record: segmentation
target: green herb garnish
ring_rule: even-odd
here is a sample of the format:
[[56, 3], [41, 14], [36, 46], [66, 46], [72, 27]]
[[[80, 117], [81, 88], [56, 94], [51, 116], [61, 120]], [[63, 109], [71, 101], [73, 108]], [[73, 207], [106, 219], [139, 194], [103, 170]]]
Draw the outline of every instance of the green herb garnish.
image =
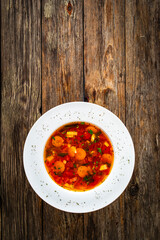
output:
[[93, 176], [91, 175], [87, 175], [89, 176], [85, 176], [83, 179], [83, 182], [84, 180], [87, 184], [87, 185], [92, 182], [94, 181], [93, 178]]
[[75, 163], [73, 164], [74, 168], [76, 168], [76, 164]]
[[91, 176], [86, 176], [82, 179], [85, 181], [89, 181], [90, 177]]
[[70, 124], [63, 127], [66, 129], [76, 127], [78, 126], [76, 122], [75, 124]]
[[101, 148], [97, 148], [98, 152], [101, 153], [102, 153], [102, 152]]
[[86, 123], [84, 122], [79, 123], [83, 125]]
[[90, 129], [88, 132], [92, 135], [93, 133], [94, 132]]
[[83, 164], [83, 166], [88, 166], [89, 164], [90, 163], [87, 163]]
[[52, 138], [53, 139], [55, 140], [55, 137], [53, 135]]
[[88, 152], [89, 150], [89, 148], [85, 148], [85, 151]]
[[84, 135], [79, 136], [82, 137], [84, 137]]
[[100, 134], [101, 136], [101, 133], [103, 132], [99, 131], [96, 133], [96, 137], [98, 137]]
[[69, 154], [67, 153], [58, 153], [58, 156], [64, 157], [65, 156]]

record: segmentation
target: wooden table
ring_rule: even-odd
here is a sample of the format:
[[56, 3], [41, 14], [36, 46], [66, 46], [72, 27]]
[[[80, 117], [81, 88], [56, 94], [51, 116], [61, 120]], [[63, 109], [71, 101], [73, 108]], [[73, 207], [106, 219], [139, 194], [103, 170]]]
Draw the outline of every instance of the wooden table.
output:
[[[160, 196], [160, 153], [159, 149], [160, 135], [160, 48], [160, 26], [158, 21], [160, 16], [160, 0], [153, 1], [149, 0], [127, 0], [121, 1], [101, 0], [34, 0], [1, 0], [1, 7], [1, 107], [1, 190], [2, 200], [1, 223], [1, 237], [5, 240], [18, 240], [33, 239], [48, 240], [52, 239], [59, 240], [98, 240], [105, 239], [116, 240], [120, 239], [131, 240], [160, 240], [160, 206], [159, 202]], [[63, 212], [53, 208], [41, 200], [31, 188], [26, 178], [23, 167], [23, 148], [26, 137], [33, 123], [44, 113], [49, 109], [61, 103], [78, 100], [93, 102], [105, 107], [112, 111], [122, 120], [129, 130], [134, 141], [136, 154], [136, 163], [134, 173], [129, 185], [123, 194], [111, 205], [101, 210], [87, 214], [72, 214]]]

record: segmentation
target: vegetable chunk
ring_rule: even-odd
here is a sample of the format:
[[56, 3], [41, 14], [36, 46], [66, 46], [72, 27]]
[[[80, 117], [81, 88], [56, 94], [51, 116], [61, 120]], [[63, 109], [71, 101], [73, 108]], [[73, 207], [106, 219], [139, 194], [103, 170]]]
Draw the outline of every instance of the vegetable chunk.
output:
[[103, 154], [102, 156], [102, 160], [105, 164], [106, 162], [110, 164], [112, 163], [112, 156], [109, 154]]
[[64, 172], [65, 168], [65, 167], [64, 163], [60, 161], [56, 161], [53, 166], [54, 166], [54, 172], [56, 173], [60, 173]]
[[73, 146], [68, 149], [68, 153], [70, 157], [74, 157], [77, 152], [76, 147]]
[[56, 137], [52, 137], [52, 144], [56, 147], [60, 147], [63, 143], [64, 142], [63, 138], [59, 136], [54, 136]]
[[75, 156], [76, 159], [79, 160], [83, 160], [86, 156], [86, 151], [85, 150], [81, 148], [77, 148], [77, 152]]
[[105, 164], [100, 166], [100, 171], [107, 170], [108, 168], [109, 167]]
[[79, 167], [77, 172], [80, 177], [83, 178], [88, 175], [89, 175], [89, 170], [87, 166], [81, 166]]

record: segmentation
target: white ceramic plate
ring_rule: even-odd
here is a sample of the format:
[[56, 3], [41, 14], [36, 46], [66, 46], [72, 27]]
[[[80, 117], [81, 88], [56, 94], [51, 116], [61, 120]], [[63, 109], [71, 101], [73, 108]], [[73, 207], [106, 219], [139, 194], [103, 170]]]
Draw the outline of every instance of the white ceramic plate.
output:
[[[120, 119], [107, 109], [95, 104], [83, 102], [69, 102], [71, 103], [66, 103], [53, 108], [41, 116], [32, 127], [25, 142], [23, 155], [24, 167], [26, 175], [30, 184], [39, 197], [52, 206], [61, 210], [74, 213], [82, 213], [94, 211], [103, 208], [111, 203], [120, 196], [127, 186], [131, 178], [133, 172], [135, 161], [135, 155], [133, 143], [130, 134]], [[74, 121], [90, 122], [101, 128], [109, 137], [113, 145], [114, 151], [114, 165], [107, 179], [99, 186], [91, 190], [84, 192], [75, 192], [64, 189], [55, 183], [49, 176], [45, 168], [43, 158], [44, 147], [46, 142], [49, 137], [56, 129], [65, 124]]]

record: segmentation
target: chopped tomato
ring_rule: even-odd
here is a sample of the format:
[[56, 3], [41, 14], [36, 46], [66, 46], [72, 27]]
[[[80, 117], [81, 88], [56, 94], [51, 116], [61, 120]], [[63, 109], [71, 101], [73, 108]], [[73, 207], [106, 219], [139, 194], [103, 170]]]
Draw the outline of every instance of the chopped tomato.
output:
[[70, 156], [66, 155], [68, 156], [65, 156], [64, 158], [66, 161], [70, 161]]
[[73, 166], [73, 162], [67, 162], [66, 165], [66, 167], [73, 168], [74, 164]]
[[91, 134], [88, 132], [84, 132], [84, 134], [83, 138], [86, 140], [90, 140], [91, 138]]
[[110, 153], [110, 147], [108, 147], [104, 145], [103, 145], [101, 149], [102, 149], [102, 153]]
[[70, 178], [71, 178], [75, 176], [73, 171], [69, 171], [65, 173], [66, 176]]

